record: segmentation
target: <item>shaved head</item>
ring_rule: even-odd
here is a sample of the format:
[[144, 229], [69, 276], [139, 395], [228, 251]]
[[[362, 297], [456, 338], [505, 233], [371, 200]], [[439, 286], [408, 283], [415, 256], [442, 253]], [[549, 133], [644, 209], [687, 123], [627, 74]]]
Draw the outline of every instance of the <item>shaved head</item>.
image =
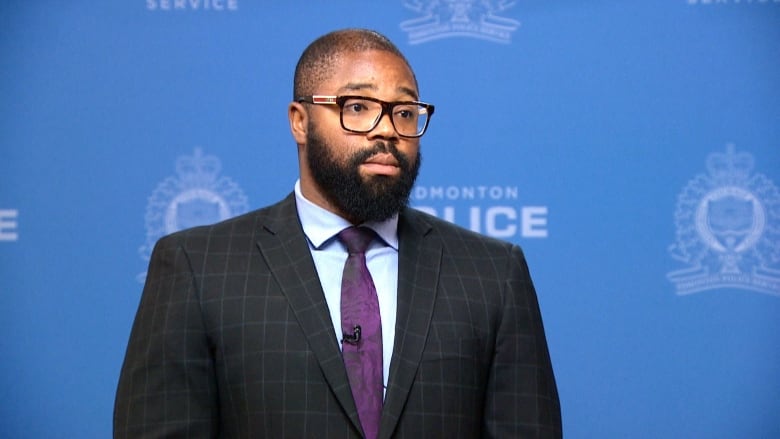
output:
[[389, 52], [397, 56], [404, 61], [412, 72], [411, 66], [399, 49], [386, 37], [374, 31], [365, 29], [343, 29], [326, 34], [312, 42], [303, 52], [296, 66], [294, 78], [293, 99], [302, 96], [312, 95], [318, 92], [317, 87], [323, 82], [330, 78], [334, 72], [333, 67], [340, 56], [346, 53], [364, 52], [373, 50]]

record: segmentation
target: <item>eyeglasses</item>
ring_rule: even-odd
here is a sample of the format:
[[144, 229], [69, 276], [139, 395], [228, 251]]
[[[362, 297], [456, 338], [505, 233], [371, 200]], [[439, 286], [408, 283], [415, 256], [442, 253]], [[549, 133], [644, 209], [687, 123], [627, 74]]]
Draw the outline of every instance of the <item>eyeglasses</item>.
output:
[[315, 95], [298, 97], [295, 101], [313, 104], [338, 105], [340, 109], [340, 123], [344, 130], [356, 133], [366, 133], [371, 131], [376, 127], [383, 116], [388, 114], [395, 130], [401, 137], [417, 138], [424, 134], [434, 110], [434, 105], [416, 101], [386, 102], [375, 98], [360, 96], [334, 96]]

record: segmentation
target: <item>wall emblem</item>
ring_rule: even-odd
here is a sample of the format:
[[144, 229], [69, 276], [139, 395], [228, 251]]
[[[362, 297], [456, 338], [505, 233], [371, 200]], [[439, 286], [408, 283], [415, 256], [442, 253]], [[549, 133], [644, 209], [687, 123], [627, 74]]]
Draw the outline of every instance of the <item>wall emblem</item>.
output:
[[775, 185], [763, 174], [751, 174], [754, 166], [754, 156], [744, 152], [737, 152], [733, 145], [728, 145], [725, 153], [713, 153], [708, 156], [706, 162], [707, 174], [701, 174], [692, 179], [679, 195], [675, 217], [677, 242], [670, 246], [671, 257], [687, 265], [685, 268], [668, 273], [668, 277], [676, 286], [677, 294], [681, 295], [722, 288], [731, 288], [748, 290], [780, 296], [780, 193]]
[[[220, 177], [221, 163], [217, 157], [203, 154], [201, 148], [196, 148], [191, 156], [184, 155], [177, 158], [175, 166], [178, 177], [169, 177], [160, 183], [149, 198], [145, 217], [146, 233], [146, 243], [138, 249], [145, 262], [149, 260], [153, 247], [157, 240], [163, 236], [186, 228], [218, 222], [248, 211], [248, 200], [239, 186], [227, 177]], [[138, 276], [140, 281], [144, 281], [146, 272]]]
[[404, 2], [404, 6], [419, 14], [418, 18], [408, 20], [401, 23], [400, 28], [409, 34], [409, 44], [417, 44], [443, 38], [456, 37], [469, 37], [502, 43], [509, 43], [513, 32], [521, 25], [519, 21], [497, 15], [514, 6], [515, 1], [505, 0], [482, 1], [474, 0], [414, 0]]

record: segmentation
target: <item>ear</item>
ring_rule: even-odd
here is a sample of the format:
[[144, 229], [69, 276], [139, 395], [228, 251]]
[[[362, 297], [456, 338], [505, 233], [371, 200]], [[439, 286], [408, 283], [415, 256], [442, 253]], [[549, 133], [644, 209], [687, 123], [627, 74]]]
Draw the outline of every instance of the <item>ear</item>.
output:
[[288, 107], [288, 118], [292, 135], [298, 145], [302, 145], [306, 143], [308, 122], [308, 114], [303, 104], [296, 102], [291, 102]]

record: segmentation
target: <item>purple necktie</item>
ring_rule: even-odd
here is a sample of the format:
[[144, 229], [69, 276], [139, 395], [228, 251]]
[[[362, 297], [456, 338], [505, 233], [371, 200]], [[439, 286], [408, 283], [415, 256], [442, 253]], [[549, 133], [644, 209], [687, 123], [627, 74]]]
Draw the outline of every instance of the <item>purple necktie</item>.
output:
[[373, 230], [361, 227], [349, 227], [338, 234], [339, 238], [346, 246], [349, 254], [344, 269], [342, 281], [341, 310], [341, 319], [343, 335], [342, 344], [342, 353], [350, 385], [357, 409], [360, 421], [367, 439], [374, 439], [378, 436], [383, 400], [383, 383], [381, 319], [376, 289], [366, 264], [365, 252], [371, 242], [376, 236]]

